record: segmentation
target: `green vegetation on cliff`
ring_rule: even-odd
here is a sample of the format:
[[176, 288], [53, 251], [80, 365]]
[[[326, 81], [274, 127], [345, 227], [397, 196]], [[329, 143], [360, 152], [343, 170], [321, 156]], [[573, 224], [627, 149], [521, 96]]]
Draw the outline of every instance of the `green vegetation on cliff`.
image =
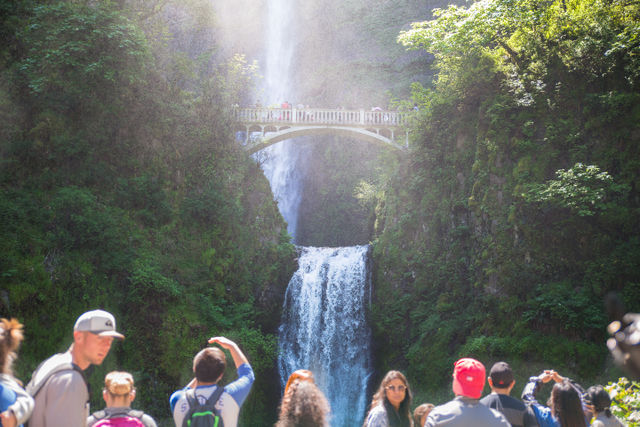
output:
[[629, 310], [640, 310], [640, 200], [638, 174], [640, 158], [640, 71], [638, 35], [640, 7], [634, 2], [587, 0], [543, 2], [535, 0], [492, 0], [438, 11], [435, 20], [417, 23], [398, 38], [404, 45], [435, 54], [436, 77], [431, 87], [414, 86], [413, 100], [420, 105], [407, 162], [380, 201], [374, 250], [375, 299], [371, 314], [376, 338], [379, 369], [404, 367], [421, 392], [446, 386], [450, 380], [451, 363], [459, 356], [474, 356], [488, 363], [503, 358], [526, 370], [536, 369], [542, 364], [581, 378], [595, 378], [606, 370], [605, 327], [608, 321], [602, 300], [608, 291], [619, 291]]
[[[295, 253], [262, 172], [233, 141], [227, 107], [249, 88], [253, 67], [239, 58], [212, 58], [209, 46], [201, 51], [196, 46], [208, 44], [211, 23], [198, 23], [209, 7], [206, 2], [191, 1], [186, 9], [178, 2], [64, 2], [0, 1], [0, 23], [4, 41], [0, 55], [0, 316], [17, 316], [26, 326], [26, 337], [15, 372], [26, 381], [39, 361], [70, 346], [74, 319], [85, 310], [101, 307], [114, 313], [126, 339], [122, 344], [115, 343], [110, 357], [91, 375], [93, 408], [102, 408], [100, 391], [105, 372], [116, 368], [134, 372], [139, 390], [137, 404], [159, 419], [169, 418], [168, 399], [171, 392], [189, 382], [192, 356], [214, 335], [225, 335], [237, 341], [247, 354], [261, 380], [252, 393], [243, 416], [247, 425], [274, 417], [278, 401], [278, 379], [275, 371], [276, 333], [284, 290], [293, 269]], [[183, 27], [164, 28], [169, 13], [179, 14]], [[191, 50], [180, 50], [187, 33], [191, 38]]]

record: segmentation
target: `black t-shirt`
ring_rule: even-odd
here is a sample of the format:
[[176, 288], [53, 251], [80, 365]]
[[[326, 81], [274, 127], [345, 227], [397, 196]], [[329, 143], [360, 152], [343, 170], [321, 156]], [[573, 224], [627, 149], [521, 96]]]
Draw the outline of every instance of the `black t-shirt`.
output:
[[538, 425], [534, 414], [531, 408], [526, 405], [521, 401], [510, 396], [496, 393], [491, 393], [480, 400], [481, 403], [502, 413], [513, 427], [537, 427]]

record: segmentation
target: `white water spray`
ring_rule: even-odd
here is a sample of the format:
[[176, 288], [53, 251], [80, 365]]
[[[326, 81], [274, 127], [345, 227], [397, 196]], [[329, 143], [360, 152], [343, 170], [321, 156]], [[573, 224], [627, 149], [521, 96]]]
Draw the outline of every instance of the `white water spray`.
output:
[[368, 400], [365, 393], [372, 368], [370, 350], [370, 331], [365, 318], [365, 307], [370, 295], [370, 284], [367, 271], [368, 245], [355, 247], [329, 248], [300, 247], [299, 268], [290, 281], [285, 296], [285, 306], [279, 338], [280, 344], [279, 370], [283, 384], [291, 373], [298, 369], [308, 369], [312, 371], [316, 382], [328, 398], [332, 411], [331, 426], [355, 426], [361, 424]]
[[[288, 101], [292, 91], [290, 75], [291, 76], [293, 48], [291, 37], [293, 22], [293, 16], [294, 0], [267, 0], [267, 28], [265, 80], [265, 86], [266, 106], [275, 105], [280, 106], [284, 101]], [[301, 186], [302, 178], [300, 170], [297, 166], [304, 162], [304, 156], [293, 141], [284, 141], [266, 148], [256, 155], [271, 186], [272, 192], [282, 215], [287, 223], [287, 230], [295, 243], [298, 214], [302, 190]]]
[[[366, 301], [371, 291], [367, 268], [368, 246], [357, 246], [341, 248], [300, 247], [299, 268], [290, 281], [286, 293], [279, 339], [280, 347], [278, 365], [283, 387], [292, 372], [298, 369], [308, 369], [312, 371], [319, 387], [329, 399], [332, 412], [331, 425], [335, 427], [361, 425], [369, 395], [365, 393], [371, 371], [370, 331], [365, 318]], [[265, 102], [267, 106], [293, 100], [294, 92], [291, 82], [292, 59], [294, 54], [292, 32], [296, 0], [268, 0], [266, 65], [265, 72]], [[302, 191], [303, 173], [306, 156], [299, 141], [283, 141], [265, 149], [256, 155], [269, 182], [280, 211], [288, 225], [288, 231], [295, 242]]]

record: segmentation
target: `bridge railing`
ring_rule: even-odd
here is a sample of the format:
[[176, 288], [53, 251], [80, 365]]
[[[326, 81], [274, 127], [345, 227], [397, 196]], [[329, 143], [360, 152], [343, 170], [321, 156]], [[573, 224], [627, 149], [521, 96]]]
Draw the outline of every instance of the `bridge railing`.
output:
[[343, 110], [339, 109], [299, 109], [293, 108], [289, 109], [279, 108], [234, 108], [234, 115], [236, 120], [243, 123], [270, 124], [270, 123], [279, 124], [330, 125], [357, 126], [361, 127], [372, 126], [398, 127], [403, 126], [407, 123], [410, 114], [405, 112], [389, 111]]

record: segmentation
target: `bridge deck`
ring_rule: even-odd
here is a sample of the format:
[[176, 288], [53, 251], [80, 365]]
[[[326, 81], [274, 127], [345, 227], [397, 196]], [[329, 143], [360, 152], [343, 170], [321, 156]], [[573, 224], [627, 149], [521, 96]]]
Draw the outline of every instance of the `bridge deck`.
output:
[[299, 109], [293, 108], [289, 109], [277, 108], [236, 108], [233, 113], [237, 121], [246, 124], [260, 124], [265, 125], [269, 124], [280, 125], [286, 124], [305, 125], [324, 125], [358, 127], [380, 126], [385, 127], [400, 127], [407, 124], [409, 113], [392, 111], [376, 111], [329, 109]]

